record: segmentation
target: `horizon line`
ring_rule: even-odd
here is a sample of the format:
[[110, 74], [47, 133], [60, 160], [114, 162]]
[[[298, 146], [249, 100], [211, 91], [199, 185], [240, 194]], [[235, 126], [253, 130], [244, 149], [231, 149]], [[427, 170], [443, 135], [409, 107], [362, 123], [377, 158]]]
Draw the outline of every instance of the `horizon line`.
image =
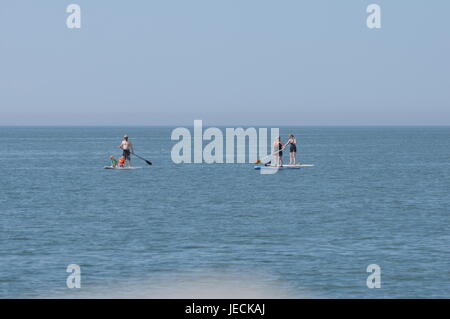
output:
[[[213, 124], [206, 124], [205, 127], [217, 126], [218, 127], [449, 127], [450, 124], [311, 124], [289, 125], [285, 124], [281, 125], [255, 124]], [[131, 127], [129, 128], [138, 127], [177, 127], [181, 126], [188, 127], [194, 127], [193, 123], [188, 125], [184, 124], [145, 124], [131, 125], [109, 124], [102, 124], [98, 125], [90, 124], [69, 124], [71, 125], [64, 124], [60, 125], [56, 124], [8, 124], [6, 125], [0, 124], [0, 128], [12, 128], [29, 127], [44, 128], [49, 127], [66, 128], [87, 127], [92, 128], [99, 127], [97, 128], [106, 127]]]

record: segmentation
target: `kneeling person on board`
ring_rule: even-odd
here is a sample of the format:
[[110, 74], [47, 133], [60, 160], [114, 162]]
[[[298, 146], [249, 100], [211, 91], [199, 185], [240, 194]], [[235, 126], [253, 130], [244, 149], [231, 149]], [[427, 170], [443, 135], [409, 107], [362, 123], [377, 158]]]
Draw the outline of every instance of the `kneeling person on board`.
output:
[[125, 167], [126, 162], [126, 158], [123, 156], [121, 157], [120, 157], [118, 162], [118, 166], [121, 168]]
[[116, 159], [112, 154], [110, 157], [111, 163], [111, 167], [116, 168], [116, 167], [118, 163]]
[[124, 135], [123, 140], [119, 146], [123, 151], [123, 156], [128, 163], [128, 166], [132, 167], [131, 166], [131, 156], [130, 156], [134, 151], [133, 145], [131, 141], [128, 140], [128, 135]]

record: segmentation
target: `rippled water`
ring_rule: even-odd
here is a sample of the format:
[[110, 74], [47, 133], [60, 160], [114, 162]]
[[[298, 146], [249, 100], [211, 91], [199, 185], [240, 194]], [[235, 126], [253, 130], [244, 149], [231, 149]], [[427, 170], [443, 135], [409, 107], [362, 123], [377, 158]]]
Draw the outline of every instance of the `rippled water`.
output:
[[[170, 140], [171, 128], [4, 128], [0, 129], [0, 144], [3, 155], [0, 190], [0, 297], [247, 297], [366, 298], [389, 297], [450, 297], [450, 197], [450, 127], [320, 127], [280, 128], [283, 136], [291, 132], [298, 136], [302, 162], [317, 165], [299, 170], [285, 170], [273, 175], [262, 175], [249, 164], [173, 164], [169, 153], [174, 142]], [[133, 171], [104, 171], [110, 154], [119, 154], [117, 147], [124, 132], [135, 142], [137, 153], [153, 161], [153, 166]], [[82, 289], [69, 290], [66, 286], [66, 266], [73, 263], [80, 265], [82, 273]], [[382, 289], [367, 289], [368, 264], [378, 264], [381, 268]]]

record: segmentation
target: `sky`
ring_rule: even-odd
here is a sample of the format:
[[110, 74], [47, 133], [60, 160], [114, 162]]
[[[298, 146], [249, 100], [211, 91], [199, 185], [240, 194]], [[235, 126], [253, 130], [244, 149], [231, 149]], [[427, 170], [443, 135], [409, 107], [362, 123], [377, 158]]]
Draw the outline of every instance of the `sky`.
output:
[[[135, 0], [131, 1], [81, 0], [2, 0], [0, 4], [0, 125], [191, 125], [196, 118], [209, 125], [450, 125], [450, 0], [306, 0]], [[368, 5], [373, 3], [381, 5], [382, 29], [369, 29], [366, 24]], [[81, 6], [81, 29], [68, 29], [66, 8], [71, 2]]]

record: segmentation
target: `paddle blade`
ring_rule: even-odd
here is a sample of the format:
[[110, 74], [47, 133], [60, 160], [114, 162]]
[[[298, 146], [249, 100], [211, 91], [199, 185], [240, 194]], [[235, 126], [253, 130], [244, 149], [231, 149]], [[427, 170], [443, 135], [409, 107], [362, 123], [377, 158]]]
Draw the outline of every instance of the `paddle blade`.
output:
[[149, 165], [153, 165], [151, 164], [153, 163], [140, 156], [134, 153], [132, 154], [134, 155], [140, 159], [144, 161]]

